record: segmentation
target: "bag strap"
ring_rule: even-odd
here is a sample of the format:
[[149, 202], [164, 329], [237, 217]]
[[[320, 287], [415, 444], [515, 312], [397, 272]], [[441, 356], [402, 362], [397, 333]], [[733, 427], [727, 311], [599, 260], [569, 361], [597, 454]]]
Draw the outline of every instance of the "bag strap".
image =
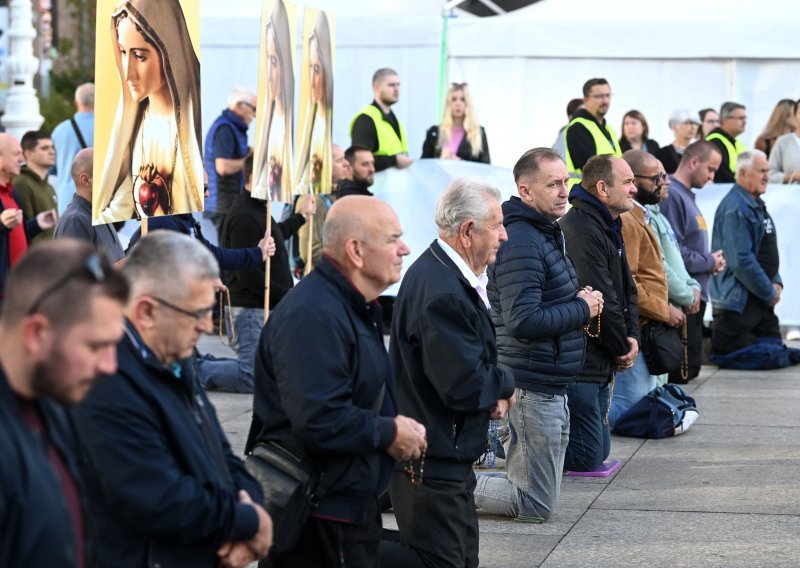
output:
[[687, 322], [685, 317], [682, 326], [682, 330], [681, 337], [683, 348], [683, 356], [681, 366], [681, 376], [684, 381], [687, 381], [689, 376], [688, 361], [688, 335]]
[[74, 117], [70, 117], [70, 122], [75, 133], [79, 143], [82, 149], [86, 149], [88, 147], [82, 134]]

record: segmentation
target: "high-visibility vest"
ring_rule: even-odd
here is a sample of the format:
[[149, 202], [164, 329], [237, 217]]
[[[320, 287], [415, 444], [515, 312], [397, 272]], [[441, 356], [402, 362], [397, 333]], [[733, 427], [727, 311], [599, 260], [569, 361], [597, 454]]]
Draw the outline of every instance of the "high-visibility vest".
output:
[[[566, 140], [569, 129], [575, 124], [580, 124], [584, 126], [592, 136], [595, 144], [595, 155], [611, 154], [619, 158], [622, 154], [616, 134], [610, 124], [606, 123], [606, 129], [616, 143], [612, 143], [604, 134], [597, 123], [591, 120], [579, 117], [575, 117], [568, 125], [564, 135]], [[566, 164], [570, 179], [569, 186], [570, 188], [581, 181], [582, 177], [581, 169], [576, 168], [573, 163], [568, 144], [566, 144]]]
[[372, 153], [377, 156], [389, 156], [408, 153], [408, 147], [407, 140], [403, 126], [398, 121], [400, 132], [400, 138], [397, 134], [391, 124], [383, 119], [383, 115], [380, 109], [370, 104], [359, 112], [353, 119], [350, 126], [350, 133], [352, 138], [353, 127], [357, 118], [363, 114], [371, 118], [375, 125], [378, 139], [378, 149]]
[[718, 132], [709, 134], [706, 138], [706, 141], [720, 140], [728, 153], [728, 167], [735, 176], [737, 164], [739, 154], [747, 150], [746, 146], [737, 138], [732, 144], [727, 137]]

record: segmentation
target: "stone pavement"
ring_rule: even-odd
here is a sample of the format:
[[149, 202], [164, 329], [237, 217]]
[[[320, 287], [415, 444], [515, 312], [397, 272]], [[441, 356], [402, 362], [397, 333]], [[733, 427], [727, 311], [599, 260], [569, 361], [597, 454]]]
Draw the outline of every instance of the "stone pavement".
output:
[[[614, 436], [610, 457], [623, 460], [622, 468], [608, 479], [564, 478], [559, 506], [551, 519], [543, 525], [522, 524], [496, 517], [481, 517], [480, 565], [488, 567], [665, 566], [731, 567], [800, 566], [800, 367], [755, 373], [704, 367], [702, 374], [686, 388], [696, 399], [701, 416], [689, 432], [676, 438], [648, 441]], [[235, 451], [241, 454], [251, 418], [251, 396], [209, 393]], [[204, 338], [199, 348], [223, 355], [214, 338]], [[386, 528], [396, 528], [392, 514], [386, 514], [383, 521]]]

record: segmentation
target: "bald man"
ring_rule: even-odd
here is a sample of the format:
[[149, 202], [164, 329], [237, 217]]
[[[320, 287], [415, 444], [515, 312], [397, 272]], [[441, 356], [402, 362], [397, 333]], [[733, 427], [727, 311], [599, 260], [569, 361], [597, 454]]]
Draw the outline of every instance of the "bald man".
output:
[[[287, 294], [269, 318], [256, 355], [254, 417], [246, 449], [248, 454], [256, 444], [268, 442], [279, 444], [299, 453], [321, 479], [321, 498], [294, 543], [276, 539], [270, 558], [271, 566], [375, 566], [381, 533], [381, 519], [376, 497], [386, 489], [394, 464], [420, 458], [427, 447], [424, 427], [408, 417], [397, 416], [394, 382], [383, 336], [381, 308], [375, 300], [389, 286], [399, 280], [404, 256], [409, 254], [397, 216], [387, 204], [372, 197], [352, 196], [335, 201], [324, 224], [322, 257], [315, 269]], [[275, 511], [267, 501], [267, 510]]]
[[41, 212], [24, 221], [20, 198], [12, 185], [13, 178], [19, 175], [23, 159], [22, 149], [18, 140], [7, 133], [0, 133], [0, 303], [3, 297], [2, 293], [7, 273], [27, 252], [29, 241], [44, 230], [50, 229], [56, 224], [55, 210]]
[[91, 213], [92, 185], [93, 173], [93, 148], [87, 148], [82, 150], [76, 155], [71, 168], [71, 176], [74, 182], [76, 191], [67, 207], [58, 221], [55, 231], [54, 238], [70, 237], [91, 242], [95, 248], [104, 249], [114, 263], [124, 258], [124, 252], [115, 228], [112, 224], [92, 226]]

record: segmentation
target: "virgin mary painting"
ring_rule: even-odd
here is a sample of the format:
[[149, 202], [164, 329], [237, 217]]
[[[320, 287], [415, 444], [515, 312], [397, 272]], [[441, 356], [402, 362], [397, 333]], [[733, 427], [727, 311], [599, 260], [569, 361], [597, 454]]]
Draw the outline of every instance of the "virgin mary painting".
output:
[[107, 223], [136, 218], [201, 211], [203, 206], [203, 174], [201, 154], [200, 73], [199, 61], [193, 47], [179, 0], [126, 0], [114, 9], [110, 23], [110, 29], [121, 86], [120, 97], [99, 185], [95, 185], [93, 199], [93, 218], [95, 223]]

